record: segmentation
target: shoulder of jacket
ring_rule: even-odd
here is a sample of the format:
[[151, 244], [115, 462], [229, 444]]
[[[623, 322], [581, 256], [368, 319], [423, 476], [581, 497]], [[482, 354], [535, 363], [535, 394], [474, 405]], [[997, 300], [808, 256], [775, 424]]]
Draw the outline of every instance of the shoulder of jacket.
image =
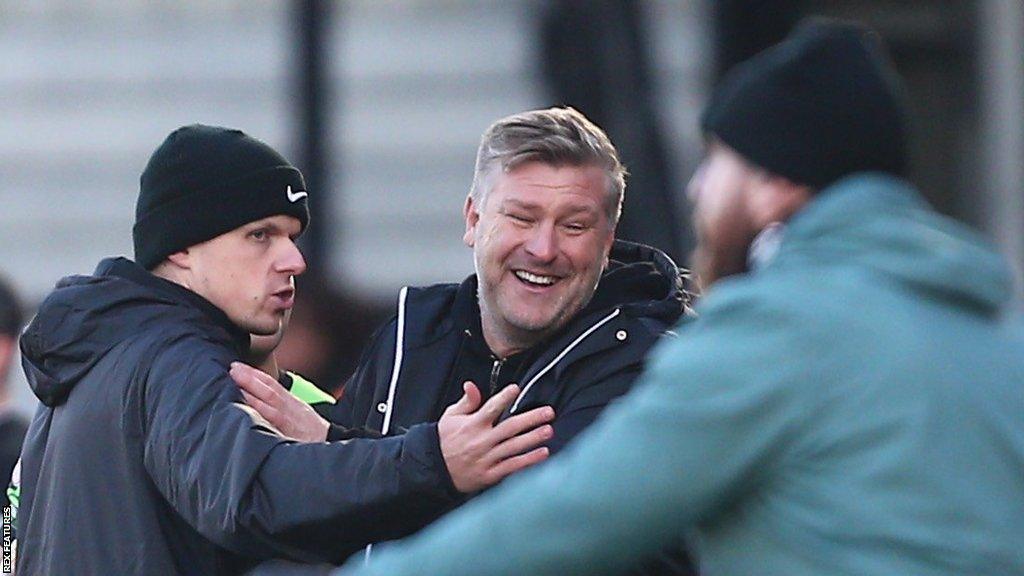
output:
[[402, 288], [405, 292], [404, 305], [407, 312], [419, 315], [428, 315], [448, 312], [453, 305], [459, 288], [458, 284], [447, 283], [421, 287], [410, 287]]
[[158, 363], [165, 369], [186, 373], [196, 370], [196, 365], [209, 361], [225, 367], [238, 358], [236, 353], [222, 341], [194, 326], [185, 326], [159, 334], [149, 334], [139, 339], [137, 353], [149, 358], [149, 363], [154, 365]]
[[406, 347], [426, 345], [448, 334], [455, 328], [454, 311], [459, 288], [459, 284], [439, 284], [425, 287], [407, 287], [404, 299], [400, 299], [396, 315], [391, 323], [397, 330], [397, 324], [401, 323], [404, 331], [403, 338]]
[[654, 341], [671, 330], [674, 324], [656, 316], [652, 316], [641, 313], [634, 307], [621, 306], [595, 313], [589, 314], [573, 321], [569, 333], [581, 335], [591, 330], [609, 334], [615, 337], [615, 342], [625, 342], [635, 337], [643, 341]]
[[624, 367], [631, 364], [642, 362], [647, 352], [667, 331], [667, 327], [655, 320], [643, 317], [634, 317], [623, 313], [620, 309], [616, 308], [601, 314], [591, 314], [575, 321], [568, 332], [561, 338], [557, 339], [539, 359], [538, 364], [551, 364], [559, 373], [567, 367], [585, 359], [596, 358]]

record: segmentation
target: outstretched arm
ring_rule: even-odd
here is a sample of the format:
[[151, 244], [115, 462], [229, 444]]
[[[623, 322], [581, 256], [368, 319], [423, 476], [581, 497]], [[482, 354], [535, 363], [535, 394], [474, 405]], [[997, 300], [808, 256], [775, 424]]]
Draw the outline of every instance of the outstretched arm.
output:
[[[439, 447], [436, 426], [415, 426], [402, 436], [378, 440], [355, 440], [345, 443], [298, 444], [272, 433], [261, 418], [243, 403], [225, 368], [226, 361], [203, 357], [195, 343], [182, 342], [155, 360], [146, 381], [143, 463], [155, 486], [180, 517], [216, 544], [252, 558], [283, 557], [305, 561], [339, 560], [368, 542], [407, 534], [462, 499], [450, 482]], [[406, 523], [381, 520], [403, 517]]]
[[627, 395], [559, 457], [544, 466], [515, 477], [456, 511], [409, 540], [379, 551], [366, 566], [353, 561], [338, 574], [357, 576], [440, 574], [454, 576], [475, 574], [555, 576], [617, 574], [682, 537], [685, 532], [770, 474], [787, 449], [790, 430], [803, 412], [792, 410], [795, 375], [785, 373], [787, 365], [770, 374], [763, 370], [782, 353], [807, 344], [790, 341], [793, 328], [775, 314], [759, 317], [751, 310], [705, 312], [704, 322], [698, 321], [678, 339], [660, 346], [650, 369]]
[[[482, 404], [480, 393], [474, 384], [467, 382], [461, 399], [446, 410], [437, 425], [440, 449], [453, 484], [460, 492], [470, 493], [494, 484], [510, 474], [541, 461], [547, 457], [548, 449], [536, 447], [552, 437], [552, 427], [544, 424], [554, 417], [550, 407], [539, 408], [494, 425], [495, 420], [518, 394], [518, 387], [510, 386]], [[272, 377], [244, 364], [234, 362], [230, 374], [240, 388], [247, 403], [284, 434], [304, 441], [323, 441], [326, 437], [327, 422], [306, 405], [290, 394]]]

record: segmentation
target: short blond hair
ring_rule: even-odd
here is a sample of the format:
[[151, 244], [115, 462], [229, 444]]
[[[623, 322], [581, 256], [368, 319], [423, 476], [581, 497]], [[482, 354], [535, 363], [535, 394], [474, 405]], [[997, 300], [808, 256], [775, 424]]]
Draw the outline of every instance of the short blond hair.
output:
[[556, 166], [566, 165], [573, 166], [596, 165], [605, 169], [608, 183], [607, 213], [612, 224], [617, 222], [621, 213], [627, 172], [619, 159], [617, 151], [604, 131], [572, 107], [555, 107], [547, 109], [527, 111], [500, 119], [491, 125], [484, 133], [477, 153], [473, 183], [470, 195], [476, 205], [482, 206], [497, 170], [506, 173], [523, 164], [530, 162], [539, 162]]

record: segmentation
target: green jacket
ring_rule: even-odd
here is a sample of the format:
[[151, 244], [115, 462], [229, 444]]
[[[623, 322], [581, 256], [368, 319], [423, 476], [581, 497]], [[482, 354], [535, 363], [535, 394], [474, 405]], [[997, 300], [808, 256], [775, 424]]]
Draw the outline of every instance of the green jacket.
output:
[[879, 575], [1024, 574], [1024, 333], [1001, 312], [1010, 299], [1010, 275], [1002, 259], [984, 242], [959, 225], [932, 212], [904, 182], [880, 175], [853, 176], [824, 191], [791, 221], [775, 260], [757, 272], [718, 283], [703, 303], [698, 320], [682, 328], [680, 338], [661, 344], [640, 384], [560, 458], [509, 481], [407, 542], [380, 552], [367, 568], [354, 561], [343, 574], [400, 576], [418, 574], [610, 575], [682, 534], [689, 537], [708, 575]]

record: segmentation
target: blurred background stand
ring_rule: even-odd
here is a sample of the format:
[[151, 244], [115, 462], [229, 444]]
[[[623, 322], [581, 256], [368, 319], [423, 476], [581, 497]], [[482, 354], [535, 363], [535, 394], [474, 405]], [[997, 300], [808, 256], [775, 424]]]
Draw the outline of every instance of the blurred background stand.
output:
[[[218, 0], [142, 3], [119, 0], [89, 2], [0, 0], [0, 175], [0, 265], [31, 309], [63, 275], [89, 273], [101, 257], [131, 253], [131, 228], [139, 174], [153, 148], [175, 127], [197, 121], [240, 127], [286, 153], [307, 175], [314, 222], [302, 241], [312, 276], [298, 281], [300, 308], [308, 291], [331, 305], [294, 324], [348, 339], [327, 347], [337, 359], [357, 356], [377, 320], [392, 313], [401, 286], [458, 281], [473, 271], [471, 251], [462, 244], [462, 203], [469, 188], [479, 135], [492, 121], [517, 111], [560, 104], [575, 105], [610, 133], [631, 172], [620, 236], [655, 244], [685, 263], [691, 240], [684, 187], [703, 151], [696, 117], [721, 70], [782, 38], [801, 17], [817, 14], [862, 20], [882, 34], [907, 82], [911, 105], [911, 177], [937, 209], [971, 224], [998, 243], [1018, 270], [1024, 259], [1024, 5], [1018, 0], [633, 0], [387, 0]], [[346, 370], [306, 358], [312, 364], [288, 366], [333, 387]], [[34, 402], [18, 369], [12, 371], [14, 404], [28, 414]]]
[[643, 3], [629, 0], [598, 0], [583, 2], [572, 0], [556, 0], [546, 4], [540, 23], [540, 42], [546, 91], [550, 103], [573, 106], [605, 130], [618, 150], [622, 161], [629, 172], [622, 216], [617, 229], [617, 237], [659, 247], [679, 262], [690, 249], [683, 246], [683, 230], [688, 227], [676, 205], [676, 191], [682, 187], [676, 164], [670, 161], [663, 134], [664, 130], [652, 85], [650, 31]]

